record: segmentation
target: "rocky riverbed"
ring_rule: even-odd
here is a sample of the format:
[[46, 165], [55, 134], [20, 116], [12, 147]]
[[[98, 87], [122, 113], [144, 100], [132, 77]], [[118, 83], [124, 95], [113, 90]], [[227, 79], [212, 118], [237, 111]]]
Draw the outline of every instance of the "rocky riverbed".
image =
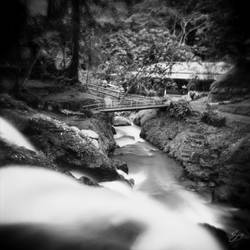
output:
[[[134, 121], [142, 127], [141, 136], [180, 162], [184, 168], [185, 174], [182, 179], [182, 183], [190, 189], [200, 192], [210, 192], [215, 200], [229, 203], [239, 207], [249, 208], [248, 198], [249, 178], [249, 128], [243, 125], [231, 126], [225, 126], [222, 119], [208, 115], [197, 114], [184, 104], [178, 105], [171, 104], [170, 109], [162, 110], [142, 111], [137, 114]], [[125, 180], [120, 171], [128, 172], [127, 164], [120, 160], [113, 160], [109, 157], [117, 146], [113, 136], [114, 130], [111, 125], [114, 120], [112, 116], [90, 114], [90, 112], [81, 115], [73, 112], [67, 114], [35, 109], [30, 107], [25, 103], [7, 95], [0, 95], [0, 116], [2, 120], [10, 122], [34, 145], [34, 149], [30, 149], [11, 144], [0, 134], [0, 158], [1, 166], [12, 164], [27, 165], [49, 168], [66, 174], [78, 179], [79, 182], [91, 185], [96, 185], [100, 182], [118, 180]], [[73, 172], [83, 173], [81, 177], [73, 176]], [[121, 126], [125, 122], [122, 118]], [[232, 249], [241, 249], [239, 246]]]

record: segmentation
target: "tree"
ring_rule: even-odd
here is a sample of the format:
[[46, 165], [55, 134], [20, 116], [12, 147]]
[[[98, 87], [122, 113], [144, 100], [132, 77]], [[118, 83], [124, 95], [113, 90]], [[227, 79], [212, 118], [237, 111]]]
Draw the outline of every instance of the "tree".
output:
[[[70, 4], [71, 12], [72, 42], [72, 57], [70, 66], [68, 69], [69, 77], [75, 82], [79, 82], [79, 68], [80, 54], [79, 56], [80, 50], [80, 40], [83, 40], [85, 45], [87, 44], [86, 40], [81, 30], [82, 23], [85, 23], [85, 27], [94, 27], [97, 23], [90, 10], [90, 6], [94, 4], [98, 6], [104, 7], [108, 7], [112, 9], [112, 1], [107, 3], [105, 1], [97, 0], [90, 1], [84, 0], [68, 0]], [[65, 6], [65, 2], [67, 2], [67, 0], [55, 0], [53, 3], [53, 0], [50, 0], [50, 5], [51, 5], [50, 9], [52, 10], [52, 17], [54, 13], [60, 13]], [[91, 61], [91, 56], [88, 54], [88, 60]], [[82, 13], [84, 17], [84, 20], [81, 20]]]
[[[223, 58], [229, 58], [236, 62], [244, 60], [249, 53], [249, 46], [247, 41], [250, 39], [250, 30], [247, 24], [250, 22], [250, 16], [248, 12], [247, 4], [244, 1], [230, 0], [166, 0], [166, 4], [170, 7], [178, 11], [184, 19], [188, 19], [181, 25], [185, 28], [188, 21], [189, 23], [189, 17], [195, 17], [193, 20], [195, 21], [196, 25], [189, 25], [189, 29], [193, 32], [189, 32], [189, 36], [186, 40], [189, 45], [189, 38], [192, 38], [191, 34], [195, 35], [197, 40], [195, 43], [199, 50], [206, 48], [204, 52], [200, 51], [203, 55], [205, 59], [221, 60]], [[198, 28], [196, 34], [192, 31], [192, 26], [195, 28], [198, 24]]]
[[70, 69], [70, 75], [74, 81], [78, 82], [79, 80], [79, 50], [80, 44], [79, 46], [80, 34], [80, 4], [81, 0], [71, 0], [72, 10], [72, 45], [73, 47], [71, 64]]

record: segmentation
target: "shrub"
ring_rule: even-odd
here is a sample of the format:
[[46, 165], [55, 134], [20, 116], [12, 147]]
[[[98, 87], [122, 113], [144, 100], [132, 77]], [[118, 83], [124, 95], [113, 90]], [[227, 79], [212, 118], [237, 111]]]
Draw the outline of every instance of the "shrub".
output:
[[188, 102], [184, 101], [181, 101], [177, 102], [171, 102], [170, 106], [168, 107], [167, 111], [170, 117], [173, 117], [178, 119], [182, 119], [190, 115], [191, 113], [191, 108]]
[[207, 112], [205, 112], [202, 114], [201, 121], [209, 125], [215, 126], [216, 127], [220, 127], [225, 126], [226, 119], [225, 118], [225, 117], [220, 116], [216, 113], [211, 111]]

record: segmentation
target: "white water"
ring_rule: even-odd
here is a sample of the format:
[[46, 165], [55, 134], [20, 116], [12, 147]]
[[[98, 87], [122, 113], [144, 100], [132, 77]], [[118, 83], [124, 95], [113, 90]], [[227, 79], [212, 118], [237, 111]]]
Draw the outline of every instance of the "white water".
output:
[[25, 147], [30, 150], [35, 151], [36, 151], [34, 147], [11, 123], [0, 117], [0, 137], [11, 144], [17, 145], [18, 146]]
[[[149, 174], [149, 169], [154, 169], [157, 164], [153, 165], [146, 159], [144, 164], [131, 173], [138, 182], [137, 187], [138, 191], [120, 192], [112, 191], [106, 188], [96, 188], [83, 185], [76, 182], [71, 178], [53, 171], [38, 168], [21, 166], [11, 166], [0, 169], [0, 221], [1, 233], [6, 225], [25, 225], [25, 230], [19, 230], [17, 236], [19, 240], [18, 244], [27, 243], [31, 238], [33, 230], [28, 227], [38, 228], [41, 224], [44, 231], [49, 232], [51, 243], [45, 246], [45, 250], [67, 249], [65, 243], [77, 242], [79, 250], [85, 249], [92, 250], [171, 250], [220, 250], [221, 248], [209, 233], [194, 222], [202, 220], [197, 219], [196, 212], [203, 219], [205, 217], [214, 220], [212, 216], [206, 212], [200, 212], [204, 207], [198, 198], [177, 188], [178, 184], [174, 180], [173, 176], [165, 174], [155, 180], [162, 186], [164, 191], [170, 192], [165, 199], [169, 201], [169, 204], [160, 203], [150, 197], [150, 189], [155, 195], [154, 184], [147, 185], [149, 177], [153, 179]], [[145, 148], [139, 150], [142, 156], [143, 150], [149, 153], [147, 157], [153, 157], [157, 151], [145, 143]], [[6, 126], [13, 128], [6, 120], [1, 132], [8, 139], [5, 135]], [[36, 237], [37, 244], [46, 244], [43, 237]], [[22, 139], [15, 144], [20, 145], [24, 138], [17, 137]], [[20, 233], [24, 240], [20, 242]], [[142, 167], [146, 170], [141, 173]], [[191, 206], [191, 209], [182, 208]], [[36, 250], [35, 245], [31, 249]], [[160, 165], [160, 169], [164, 167]], [[12, 238], [16, 236], [12, 234]]]

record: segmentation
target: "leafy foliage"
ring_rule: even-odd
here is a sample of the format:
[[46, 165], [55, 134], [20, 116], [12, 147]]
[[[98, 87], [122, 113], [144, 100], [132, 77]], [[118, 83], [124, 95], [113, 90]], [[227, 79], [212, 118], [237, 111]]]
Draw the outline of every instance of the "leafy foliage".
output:
[[[114, 82], [124, 87], [125, 91], [129, 93], [137, 93], [147, 95], [153, 95], [152, 86], [150, 82], [149, 75], [154, 73], [163, 75], [167, 72], [162, 72], [162, 69], [155, 67], [149, 72], [147, 66], [161, 62], [168, 62], [171, 64], [177, 61], [201, 60], [193, 52], [193, 48], [185, 43], [180, 41], [181, 32], [173, 32], [169, 27], [170, 17], [175, 15], [174, 9], [170, 8], [162, 1], [143, 1], [133, 6], [132, 11], [125, 18], [121, 18], [117, 27], [103, 35], [95, 49], [101, 52], [102, 64], [98, 69], [104, 79], [110, 81], [113, 77]], [[169, 70], [170, 66], [164, 70]]]
[[[123, 86], [126, 91], [139, 92], [149, 95], [153, 95], [152, 90], [157, 91], [150, 82], [147, 66], [162, 62], [174, 63], [176, 61], [194, 61], [207, 60], [214, 61], [231, 58], [237, 61], [250, 59], [249, 42], [249, 33], [243, 25], [248, 21], [248, 16], [243, 9], [235, 0], [135, 0], [117, 1], [91, 0], [48, 0], [48, 16], [43, 18], [39, 17], [29, 18], [21, 40], [21, 57], [12, 61], [19, 61], [25, 69], [35, 64], [32, 77], [49, 77], [68, 76], [73, 67], [76, 74], [80, 69], [95, 72], [95, 77], [114, 82], [119, 85]], [[149, 73], [156, 74], [165, 74], [157, 67]], [[30, 50], [29, 56], [23, 56], [25, 50]], [[77, 8], [79, 10], [76, 16], [74, 13]], [[38, 59], [34, 63], [38, 53]], [[77, 30], [72, 28], [78, 26]], [[73, 21], [74, 16], [77, 22]], [[142, 75], [146, 77], [138, 77]]]
[[171, 102], [169, 107], [167, 108], [167, 112], [170, 117], [176, 118], [178, 119], [182, 119], [190, 115], [192, 112], [190, 105], [187, 101], [180, 101], [178, 102]]
[[226, 119], [224, 118], [226, 117], [222, 117], [215, 113], [216, 112], [208, 111], [210, 112], [205, 112], [202, 114], [201, 121], [209, 125], [215, 126], [216, 127], [220, 127], [225, 126]]

